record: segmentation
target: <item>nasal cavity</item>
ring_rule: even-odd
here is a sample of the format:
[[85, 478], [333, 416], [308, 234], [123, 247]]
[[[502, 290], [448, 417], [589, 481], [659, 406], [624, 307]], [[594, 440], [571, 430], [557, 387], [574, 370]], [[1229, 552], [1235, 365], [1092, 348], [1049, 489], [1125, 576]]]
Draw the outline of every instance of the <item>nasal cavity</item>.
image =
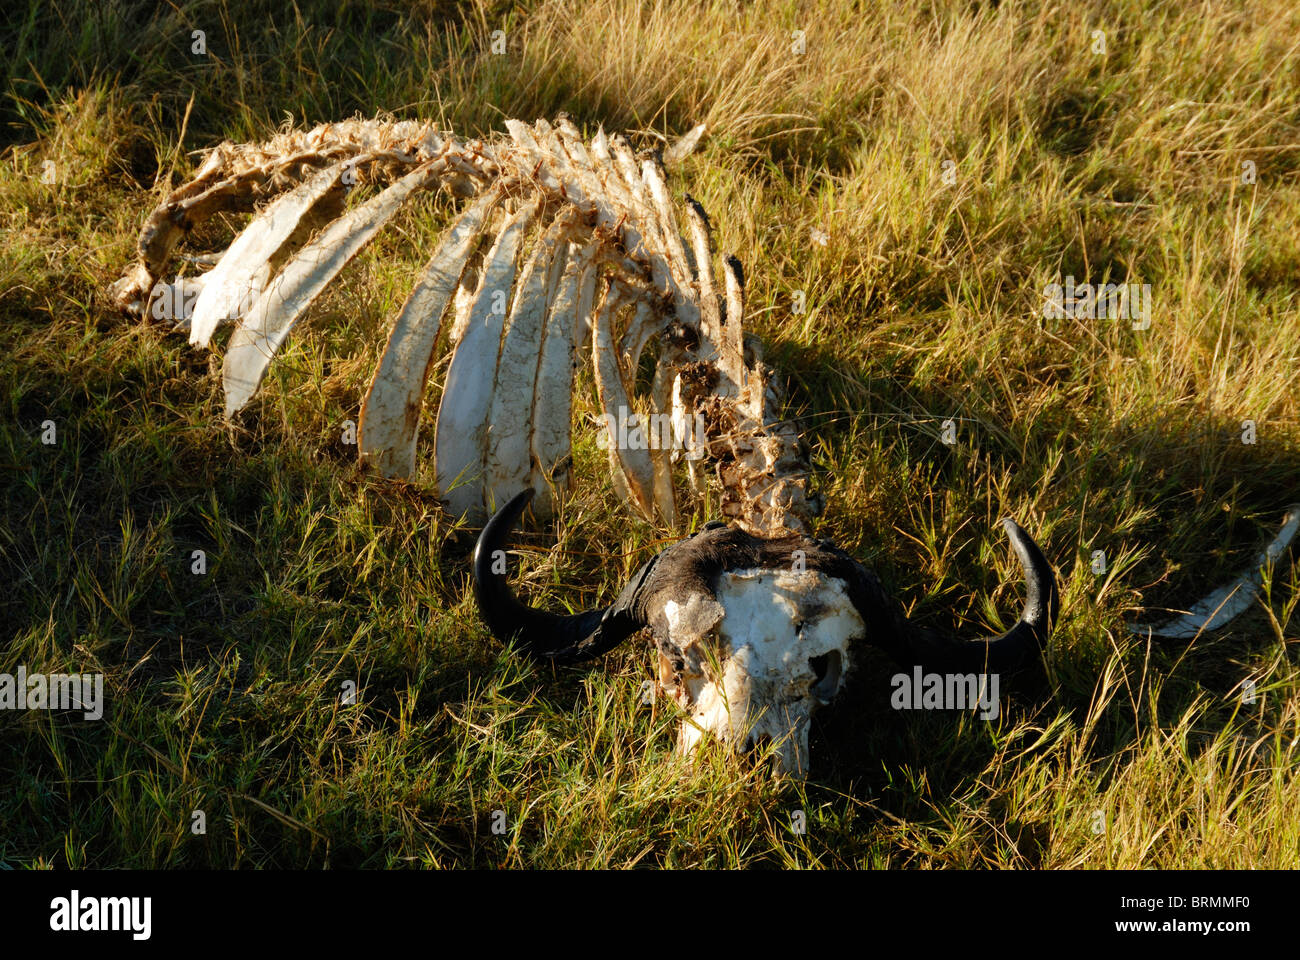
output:
[[811, 689], [812, 694], [824, 702], [831, 700], [838, 690], [841, 676], [841, 653], [837, 650], [832, 650], [823, 655], [810, 658], [809, 664], [815, 675], [815, 681]]

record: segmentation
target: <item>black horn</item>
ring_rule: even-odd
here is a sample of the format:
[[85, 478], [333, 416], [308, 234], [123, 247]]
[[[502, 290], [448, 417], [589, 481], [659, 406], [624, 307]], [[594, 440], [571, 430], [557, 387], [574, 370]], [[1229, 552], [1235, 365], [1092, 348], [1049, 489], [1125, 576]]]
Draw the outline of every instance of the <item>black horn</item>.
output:
[[629, 600], [654, 561], [643, 567], [613, 605], [573, 615], [558, 615], [528, 607], [515, 597], [509, 585], [505, 546], [517, 521], [532, 499], [533, 491], [530, 487], [518, 494], [497, 511], [482, 530], [475, 547], [472, 564], [475, 597], [480, 614], [494, 636], [504, 642], [515, 641], [523, 651], [538, 659], [564, 663], [572, 663], [596, 657], [610, 650], [645, 625], [635, 613]]
[[1059, 609], [1058, 591], [1052, 568], [1033, 539], [1011, 519], [1006, 518], [1003, 524], [1021, 566], [1026, 583], [1026, 598], [1019, 621], [1002, 635], [988, 640], [967, 641], [945, 636], [907, 624], [905, 644], [899, 659], [933, 668], [967, 671], [1011, 672], [1026, 666], [1045, 647]]

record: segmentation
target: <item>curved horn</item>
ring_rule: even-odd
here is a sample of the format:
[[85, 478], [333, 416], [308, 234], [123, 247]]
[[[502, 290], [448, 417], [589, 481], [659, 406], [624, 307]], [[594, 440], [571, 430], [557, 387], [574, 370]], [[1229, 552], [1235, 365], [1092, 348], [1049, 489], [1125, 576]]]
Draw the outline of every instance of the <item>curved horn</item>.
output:
[[960, 670], [1013, 671], [1023, 666], [1045, 646], [1059, 608], [1059, 596], [1052, 568], [1033, 539], [1010, 518], [1005, 518], [1003, 524], [1022, 569], [1026, 583], [1026, 598], [1019, 621], [1003, 635], [983, 641], [965, 641], [939, 635], [909, 625], [907, 649], [908, 657], [929, 666]]
[[558, 615], [532, 608], [516, 599], [509, 585], [505, 545], [517, 521], [534, 495], [530, 487], [518, 494], [496, 512], [483, 529], [476, 544], [472, 561], [475, 599], [481, 616], [494, 636], [503, 642], [514, 640], [522, 650], [535, 658], [565, 663], [576, 662], [602, 655], [645, 625], [629, 601], [634, 586], [641, 582], [650, 564], [643, 568], [613, 605], [573, 615]]

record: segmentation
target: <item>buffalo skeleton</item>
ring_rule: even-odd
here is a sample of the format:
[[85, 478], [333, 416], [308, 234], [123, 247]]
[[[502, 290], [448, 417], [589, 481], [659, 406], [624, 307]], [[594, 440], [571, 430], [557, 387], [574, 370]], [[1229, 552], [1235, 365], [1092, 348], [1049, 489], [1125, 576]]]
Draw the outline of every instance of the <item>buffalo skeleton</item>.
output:
[[[472, 558], [476, 600], [490, 631], [538, 659], [568, 663], [597, 657], [642, 629], [650, 629], [658, 655], [657, 689], [683, 708], [677, 748], [689, 755], [708, 732], [738, 748], [768, 740], [778, 770], [802, 776], [807, 767], [809, 718], [838, 694], [853, 664], [855, 642], [875, 644], [902, 662], [939, 670], [1015, 671], [1034, 660], [1045, 645], [1059, 606], [1053, 570], [1033, 540], [1012, 519], [1002, 521], [1026, 578], [1027, 597], [1018, 623], [987, 641], [960, 641], [910, 624], [873, 574], [832, 544], [809, 536], [820, 502], [809, 486], [808, 446], [781, 413], [781, 399], [758, 340], [743, 333], [744, 275], [736, 257], [716, 258], [708, 215], [687, 195], [684, 238], [659, 152], [635, 152], [621, 136], [584, 138], [563, 115], [555, 123], [506, 121], [507, 137], [465, 140], [413, 121], [357, 120], [283, 132], [265, 143], [221, 144], [209, 152], [194, 176], [154, 208], [140, 233], [137, 259], [110, 291], [116, 305], [133, 314], [173, 319], [195, 346], [207, 347], [219, 325], [235, 324], [222, 361], [226, 416], [234, 417], [250, 402], [294, 325], [355, 255], [414, 197], [440, 189], [464, 201], [397, 316], [363, 403], [357, 438], [360, 458], [387, 478], [416, 479], [416, 449], [427, 383], [444, 360], [446, 375], [433, 426], [433, 483], [451, 514], [485, 524]], [[639, 514], [672, 530], [685, 502], [713, 481], [726, 522], [713, 522], [646, 561], [610, 606], [566, 617], [522, 605], [508, 586], [504, 546], [525, 508], [550, 517], [570, 487], [574, 376], [588, 354], [606, 429], [611, 473], [621, 495]], [[224, 253], [187, 259], [212, 266], [202, 274], [164, 279], [179, 242], [200, 222], [220, 213], [255, 214]], [[1217, 627], [1250, 603], [1258, 581], [1248, 576], [1174, 622], [1142, 631], [1174, 637]], [[642, 356], [654, 343], [658, 352], [648, 395], [635, 391]], [[1300, 521], [1295, 509], [1262, 560], [1279, 557]], [[697, 127], [666, 154], [670, 161], [688, 153], [703, 131]], [[348, 208], [348, 194], [362, 183], [376, 188], [369, 198]], [[686, 458], [685, 489], [674, 486], [674, 464]]]

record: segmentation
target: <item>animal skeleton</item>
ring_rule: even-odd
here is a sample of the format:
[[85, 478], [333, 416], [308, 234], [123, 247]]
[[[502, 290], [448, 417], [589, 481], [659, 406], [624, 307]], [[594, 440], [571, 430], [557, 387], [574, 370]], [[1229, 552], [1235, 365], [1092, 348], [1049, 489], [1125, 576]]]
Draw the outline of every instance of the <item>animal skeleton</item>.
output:
[[[683, 245], [662, 165], [655, 154], [634, 155], [624, 138], [598, 134], [588, 143], [563, 116], [555, 126], [507, 121], [510, 140], [465, 142], [414, 122], [353, 121], [282, 134], [265, 144], [223, 144], [211, 152], [194, 177], [156, 208], [140, 233], [138, 260], [110, 290], [116, 304], [129, 312], [162, 315], [180, 301], [177, 319], [195, 345], [206, 346], [220, 322], [239, 320], [223, 361], [227, 417], [245, 408], [295, 323], [347, 263], [414, 194], [441, 186], [473, 199], [445, 235], [396, 320], [361, 410], [359, 455], [387, 477], [412, 478], [424, 393], [451, 305], [450, 360], [434, 433], [436, 485], [452, 514], [478, 521], [526, 485], [537, 492], [537, 511], [546, 516], [570, 482], [570, 403], [575, 366], [590, 340], [599, 398], [608, 424], [628, 420], [637, 365], [651, 339], [659, 339], [659, 369], [648, 401], [654, 417], [671, 418], [675, 438], [690, 436], [697, 413], [707, 428], [709, 453], [722, 475], [723, 512], [752, 530], [805, 529], [817, 503], [807, 488], [807, 448], [792, 426], [777, 419], [778, 399], [757, 341], [742, 338], [743, 276], [735, 258], [723, 260], [725, 299], [719, 296], [709, 224], [702, 207], [687, 198], [692, 246]], [[609, 443], [614, 479], [624, 497], [642, 514], [673, 526], [678, 516], [669, 449]], [[160, 284], [175, 245], [192, 227], [219, 211], [246, 211], [273, 196], [209, 272]], [[349, 186], [363, 177], [389, 186], [344, 215], [341, 206]]]
[[[110, 291], [118, 306], [135, 314], [173, 317], [196, 346], [206, 346], [222, 322], [238, 321], [225, 352], [223, 379], [228, 418], [247, 406], [294, 325], [347, 264], [412, 197], [440, 188], [467, 199], [396, 318], [360, 413], [359, 456], [386, 477], [414, 479], [425, 388], [447, 342], [445, 383], [434, 423], [434, 484], [453, 515], [480, 522], [501, 503], [480, 536], [473, 562], [476, 598], [491, 632], [541, 659], [570, 662], [597, 656], [643, 628], [651, 629], [659, 655], [658, 688], [684, 709], [678, 747], [689, 754], [707, 731], [737, 746], [770, 739], [779, 770], [805, 772], [809, 716], [836, 696], [853, 662], [853, 641], [870, 641], [908, 664], [1007, 671], [1023, 666], [1044, 646], [1057, 610], [1056, 580], [1040, 549], [1012, 520], [1003, 521], [1028, 583], [1020, 621], [999, 638], [973, 644], [941, 637], [910, 625], [872, 574], [833, 545], [807, 536], [820, 504], [808, 484], [808, 448], [792, 425], [780, 418], [780, 399], [757, 340], [743, 334], [744, 278], [738, 259], [724, 257], [719, 284], [709, 221], [701, 205], [686, 197], [689, 243], [683, 240], [659, 155], [634, 152], [621, 136], [584, 138], [563, 115], [555, 124], [507, 121], [508, 138], [465, 141], [418, 122], [353, 121], [282, 133], [265, 144], [222, 144], [146, 219], [135, 262]], [[680, 511], [672, 464], [682, 453], [663, 443], [619, 443], [619, 428], [632, 408], [649, 411], [635, 426], [671, 422], [674, 441], [692, 440], [687, 497], [707, 483], [703, 467], [712, 463], [725, 517], [648, 560], [610, 607], [563, 618], [518, 603], [507, 584], [505, 541], [529, 502], [545, 518], [571, 486], [571, 405], [575, 373], [587, 349], [605, 422], [612, 475], [623, 498], [645, 517], [673, 529]], [[258, 212], [209, 271], [160, 283], [179, 240], [216, 212]], [[653, 340], [659, 354], [648, 397], [634, 394], [640, 358]], [[364, 181], [384, 188], [345, 212], [347, 193]]]

